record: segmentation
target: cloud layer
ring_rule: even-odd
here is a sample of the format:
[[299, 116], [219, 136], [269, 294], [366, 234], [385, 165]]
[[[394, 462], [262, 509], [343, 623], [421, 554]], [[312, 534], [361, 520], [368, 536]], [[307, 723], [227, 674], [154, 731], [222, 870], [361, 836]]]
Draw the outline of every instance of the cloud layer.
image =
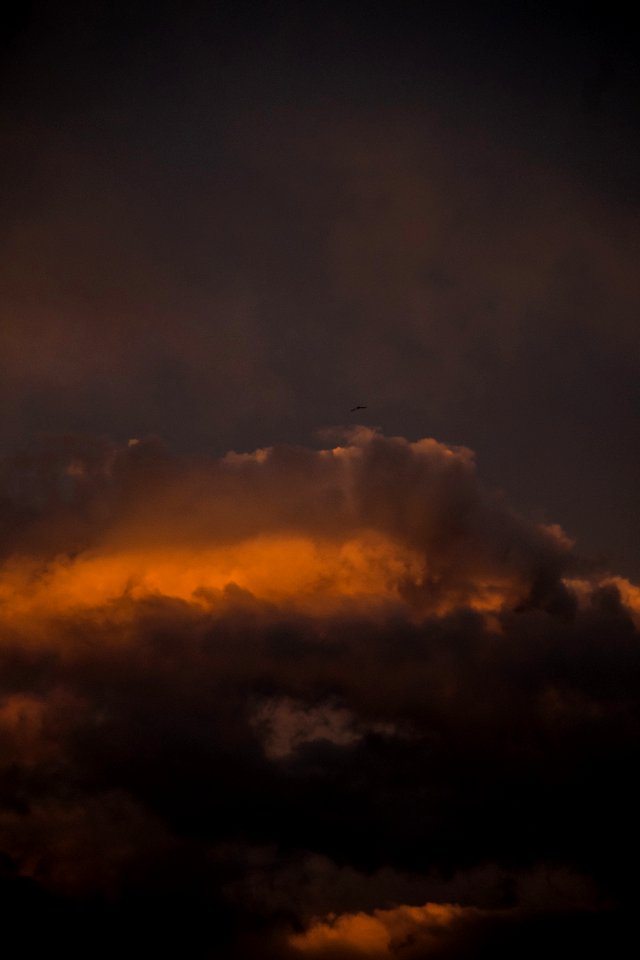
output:
[[626, 931], [638, 864], [634, 825], [638, 798], [631, 760], [638, 746], [638, 590], [631, 583], [585, 564], [560, 528], [531, 522], [479, 481], [472, 452], [427, 439], [411, 442], [358, 427], [326, 449], [277, 447], [215, 459], [175, 457], [155, 439], [120, 447], [105, 441], [64, 437], [2, 465], [0, 602], [0, 882], [14, 919], [40, 917], [28, 934], [34, 944], [48, 923], [71, 955], [80, 955], [89, 928], [106, 930], [94, 951], [108, 953], [128, 929], [130, 946], [153, 955], [170, 944], [190, 957], [470, 957], [533, 956], [543, 942], [611, 944]]

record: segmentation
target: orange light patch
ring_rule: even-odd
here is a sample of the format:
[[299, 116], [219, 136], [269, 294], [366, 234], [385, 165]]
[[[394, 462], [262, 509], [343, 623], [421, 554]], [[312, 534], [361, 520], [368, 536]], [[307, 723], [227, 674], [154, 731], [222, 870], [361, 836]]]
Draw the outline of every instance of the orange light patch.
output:
[[15, 558], [4, 567], [0, 580], [0, 615], [9, 618], [58, 616], [77, 610], [100, 607], [123, 598], [137, 600], [154, 595], [174, 598], [204, 606], [214, 605], [216, 596], [232, 583], [264, 601], [293, 606], [313, 614], [328, 613], [347, 602], [367, 604], [368, 609], [394, 602], [408, 606], [414, 614], [444, 614], [464, 606], [486, 613], [495, 612], [518, 594], [518, 585], [505, 578], [465, 581], [434, 593], [425, 588], [426, 561], [417, 551], [377, 533], [366, 532], [342, 542], [301, 536], [262, 536], [218, 547], [198, 548], [174, 546], [86, 552], [74, 558], [60, 557], [46, 563], [28, 558]]
[[417, 550], [374, 531], [365, 531], [341, 541], [303, 535], [264, 535], [220, 546], [155, 545], [142, 548], [107, 546], [73, 557], [63, 556], [44, 562], [35, 558], [13, 557], [0, 572], [0, 618], [18, 627], [23, 623], [109, 606], [123, 599], [136, 601], [155, 596], [182, 600], [209, 609], [222, 602], [224, 589], [233, 584], [258, 599], [321, 617], [348, 609], [373, 614], [392, 605], [401, 605], [412, 618], [445, 614], [465, 606], [489, 617], [519, 596], [521, 585], [505, 576], [489, 578], [474, 577], [430, 588], [428, 562]]
[[637, 628], [640, 629], [640, 587], [632, 583], [625, 578], [618, 576], [613, 576], [602, 582], [605, 585], [610, 584], [615, 586], [618, 590], [622, 601], [629, 611], [634, 621]]
[[640, 587], [621, 576], [606, 576], [602, 578], [590, 580], [586, 579], [568, 578], [563, 581], [565, 585], [573, 594], [581, 606], [587, 606], [591, 601], [594, 589], [610, 587], [615, 587], [619, 593], [622, 604], [626, 607], [637, 628], [640, 629]]
[[229, 545], [199, 549], [178, 547], [87, 553], [74, 558], [57, 558], [47, 564], [28, 559], [16, 560], [5, 566], [0, 583], [0, 609], [13, 616], [59, 614], [69, 610], [101, 606], [125, 596], [132, 599], [160, 595], [202, 604], [210, 601], [212, 595], [232, 583], [259, 598], [275, 602], [296, 601], [302, 606], [313, 605], [313, 599], [328, 600], [332, 597], [393, 599], [399, 597], [399, 585], [408, 580], [420, 579], [423, 564], [417, 553], [376, 534], [364, 534], [343, 542], [314, 540], [309, 537], [260, 537]]
[[304, 955], [330, 956], [338, 949], [347, 950], [353, 954], [376, 958], [391, 958], [408, 942], [417, 938], [425, 949], [443, 937], [453, 925], [471, 916], [478, 916], [483, 912], [473, 907], [464, 907], [454, 904], [428, 903], [417, 907], [404, 905], [385, 910], [377, 910], [370, 914], [362, 912], [353, 914], [331, 915], [324, 920], [313, 922], [306, 932], [290, 935], [289, 945]]

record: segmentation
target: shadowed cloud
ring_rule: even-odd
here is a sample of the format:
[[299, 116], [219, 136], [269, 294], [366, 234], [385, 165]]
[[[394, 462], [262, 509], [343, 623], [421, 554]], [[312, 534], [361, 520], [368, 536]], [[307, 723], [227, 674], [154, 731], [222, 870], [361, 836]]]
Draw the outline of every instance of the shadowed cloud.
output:
[[472, 453], [427, 439], [411, 442], [358, 427], [330, 450], [278, 447], [216, 459], [176, 457], [155, 439], [125, 446], [65, 437], [3, 466], [5, 534], [1, 578], [0, 835], [8, 872], [3, 882], [23, 910], [87, 920], [112, 915], [114, 936], [129, 923], [142, 937], [149, 911], [159, 911], [152, 937], [187, 942], [190, 956], [476, 957], [556, 937], [560, 943], [593, 927], [595, 939], [624, 924], [637, 857], [632, 832], [638, 798], [629, 759], [637, 747], [638, 591], [631, 583], [585, 563], [560, 528], [529, 521], [479, 482]]

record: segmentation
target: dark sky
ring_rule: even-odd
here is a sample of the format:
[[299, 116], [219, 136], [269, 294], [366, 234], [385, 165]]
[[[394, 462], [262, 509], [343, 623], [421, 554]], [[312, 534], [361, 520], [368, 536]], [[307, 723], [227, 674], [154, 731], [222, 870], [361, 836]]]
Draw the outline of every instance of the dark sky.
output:
[[594, 11], [543, 4], [19, 4], [10, 19], [2, 61], [2, 445], [12, 451], [42, 433], [82, 432], [124, 439], [156, 433], [180, 451], [246, 450], [280, 441], [313, 443], [315, 430], [348, 421], [351, 405], [365, 403], [367, 424], [414, 438], [427, 435], [475, 449], [487, 479], [504, 487], [518, 503], [563, 524], [588, 552], [635, 576], [640, 565], [635, 504], [639, 475], [638, 92], [637, 50], [630, 23], [613, 4]]
[[637, 910], [637, 790], [633, 775], [639, 745], [640, 557], [637, 498], [640, 481], [639, 60], [633, 22], [619, 7], [534, 3], [96, 3], [17, 3], [3, 22], [0, 103], [0, 894], [29, 957], [59, 944], [68, 956], [183, 957], [187, 960], [531, 960], [544, 954], [619, 956]]

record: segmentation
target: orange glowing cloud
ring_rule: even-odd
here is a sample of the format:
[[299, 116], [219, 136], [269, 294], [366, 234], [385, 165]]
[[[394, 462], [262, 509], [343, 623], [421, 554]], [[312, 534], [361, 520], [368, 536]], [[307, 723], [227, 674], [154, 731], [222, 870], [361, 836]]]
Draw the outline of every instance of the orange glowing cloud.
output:
[[62, 615], [110, 605], [121, 599], [137, 600], [160, 595], [215, 609], [227, 587], [235, 586], [261, 600], [318, 615], [331, 614], [346, 609], [375, 611], [399, 604], [415, 614], [445, 614], [461, 606], [488, 612], [499, 610], [507, 599], [516, 600], [520, 588], [506, 577], [480, 580], [452, 586], [434, 598], [422, 594], [426, 562], [416, 549], [369, 530], [343, 541], [307, 536], [259, 536], [238, 543], [208, 548], [169, 545], [165, 548], [90, 551], [75, 558], [59, 558], [43, 563], [32, 558], [13, 560], [4, 565], [0, 587], [0, 612], [17, 622]]
[[376, 910], [371, 914], [362, 912], [350, 914], [330, 915], [327, 919], [314, 921], [304, 933], [290, 935], [289, 945], [301, 955], [320, 958], [333, 956], [340, 952], [346, 952], [349, 956], [374, 958], [381, 960], [397, 956], [404, 947], [418, 941], [424, 951], [442, 941], [457, 924], [483, 916], [484, 911], [471, 907], [465, 907], [454, 904], [427, 903], [422, 906], [401, 905], [390, 909]]
[[589, 578], [566, 578], [563, 582], [581, 608], [586, 609], [591, 603], [594, 592], [600, 589], [612, 589], [631, 618], [635, 625], [636, 629], [640, 629], [640, 587], [624, 577], [617, 575], [604, 574], [599, 576], [593, 576]]
[[119, 600], [163, 596], [206, 607], [213, 607], [231, 584], [258, 599], [319, 615], [349, 609], [373, 611], [399, 604], [411, 618], [445, 614], [462, 607], [491, 614], [526, 597], [538, 565], [561, 568], [571, 553], [571, 543], [558, 528], [529, 524], [479, 487], [471, 452], [425, 439], [414, 443], [358, 428], [345, 445], [319, 451], [277, 447], [205, 462], [172, 460], [154, 444], [138, 443], [83, 460], [82, 451], [69, 450], [59, 463], [59, 483], [35, 525], [27, 531], [19, 553], [8, 553], [0, 571], [0, 617], [17, 622], [112, 605]]
[[44, 565], [29, 560], [6, 564], [0, 590], [0, 599], [17, 615], [31, 613], [56, 613], [108, 604], [125, 596], [135, 600], [152, 595], [160, 595], [205, 605], [212, 602], [216, 593], [233, 584], [260, 599], [276, 602], [291, 600], [304, 607], [342, 597], [365, 597], [370, 601], [399, 598], [400, 585], [408, 579], [418, 581], [423, 565], [417, 552], [372, 532], [340, 542], [300, 536], [260, 536], [231, 545], [192, 548], [175, 545], [143, 549], [92, 551], [73, 559], [60, 558]]

